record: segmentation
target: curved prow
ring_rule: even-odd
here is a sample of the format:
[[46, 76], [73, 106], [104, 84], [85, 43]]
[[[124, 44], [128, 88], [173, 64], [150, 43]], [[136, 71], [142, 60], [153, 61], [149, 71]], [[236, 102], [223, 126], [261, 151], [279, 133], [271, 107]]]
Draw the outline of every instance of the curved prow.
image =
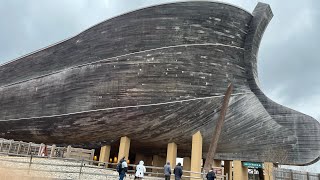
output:
[[312, 117], [283, 106], [276, 103], [266, 96], [259, 87], [259, 83], [257, 69], [257, 59], [260, 43], [264, 32], [268, 24], [272, 18], [273, 14], [269, 5], [262, 3], [258, 3], [252, 14], [254, 14], [250, 23], [249, 31], [245, 40], [244, 49], [245, 47], [244, 59], [247, 69], [249, 87], [253, 93], [257, 96], [260, 102], [273, 120], [284, 128], [291, 132], [290, 137], [296, 141], [286, 142], [286, 139], [277, 139], [275, 140], [283, 143], [281, 144], [287, 146], [289, 154], [294, 154], [289, 158], [288, 158], [284, 164], [307, 165], [317, 162], [319, 160], [320, 150], [320, 123]]
[[266, 28], [273, 16], [272, 10], [268, 4], [262, 3], [259, 2], [252, 13], [253, 17], [250, 24], [249, 31], [246, 37], [244, 47], [245, 51], [244, 60], [248, 69], [249, 78], [248, 81], [251, 88], [253, 88], [252, 85], [255, 86], [254, 85], [259, 82], [258, 80], [257, 67], [257, 57], [260, 44], [264, 32]]

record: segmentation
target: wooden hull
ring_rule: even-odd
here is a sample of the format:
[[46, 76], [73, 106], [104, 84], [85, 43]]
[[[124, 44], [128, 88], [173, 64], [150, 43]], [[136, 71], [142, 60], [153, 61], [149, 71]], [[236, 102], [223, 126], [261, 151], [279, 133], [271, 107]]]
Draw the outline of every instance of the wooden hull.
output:
[[272, 102], [262, 93], [257, 84], [256, 56], [263, 32], [272, 17], [272, 13], [268, 5], [260, 3], [252, 14], [233, 6], [214, 2], [181, 2], [150, 7], [119, 16], [101, 23], [67, 40], [17, 59], [0, 66], [0, 136], [17, 140], [51, 143], [72, 144], [97, 147], [103, 144], [117, 144], [120, 136], [128, 136], [132, 141], [130, 150], [149, 149], [154, 153], [164, 151], [168, 142], [176, 142], [181, 153], [190, 154], [192, 134], [200, 130], [204, 138], [204, 152], [208, 149], [209, 144], [221, 106], [222, 97], [231, 81], [234, 85], [234, 89], [219, 143], [217, 158], [259, 161], [265, 160], [262, 152], [271, 147], [282, 148], [288, 152], [287, 164], [308, 164], [318, 159], [320, 152], [320, 125], [315, 119]]

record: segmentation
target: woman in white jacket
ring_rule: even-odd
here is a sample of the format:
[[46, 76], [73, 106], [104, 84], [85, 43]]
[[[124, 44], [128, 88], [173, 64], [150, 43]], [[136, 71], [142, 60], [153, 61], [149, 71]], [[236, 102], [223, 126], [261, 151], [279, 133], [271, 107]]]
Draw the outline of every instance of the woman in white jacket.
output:
[[140, 164], [136, 166], [136, 169], [135, 178], [140, 179], [142, 179], [144, 176], [145, 171], [146, 173], [146, 169], [144, 165], [144, 162], [142, 160], [138, 163]]

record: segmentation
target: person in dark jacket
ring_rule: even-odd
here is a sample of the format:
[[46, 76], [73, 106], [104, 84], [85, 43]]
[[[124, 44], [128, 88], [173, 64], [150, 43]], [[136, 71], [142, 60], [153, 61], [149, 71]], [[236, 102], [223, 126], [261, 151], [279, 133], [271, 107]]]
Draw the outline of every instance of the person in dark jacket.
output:
[[170, 162], [167, 162], [165, 166], [164, 165], [164, 170], [165, 180], [170, 180], [171, 173], [171, 169]]
[[176, 167], [174, 168], [175, 180], [180, 180], [183, 173], [181, 165], [181, 163], [178, 163]]
[[119, 162], [120, 163], [119, 176], [119, 180], [123, 180], [126, 175], [127, 169], [128, 171], [128, 166], [126, 161], [124, 156]]
[[214, 180], [216, 177], [212, 167], [211, 169], [207, 174], [206, 176], [207, 180]]

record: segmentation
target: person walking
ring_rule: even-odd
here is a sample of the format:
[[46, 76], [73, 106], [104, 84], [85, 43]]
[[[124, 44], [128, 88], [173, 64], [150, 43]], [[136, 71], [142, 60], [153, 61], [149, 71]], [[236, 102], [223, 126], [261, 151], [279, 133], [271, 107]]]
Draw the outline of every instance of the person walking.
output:
[[126, 173], [128, 169], [128, 167], [127, 163], [125, 159], [125, 157], [123, 157], [119, 162], [117, 166], [117, 170], [119, 174], [119, 180], [123, 180], [126, 175]]
[[212, 167], [211, 169], [207, 174], [206, 176], [207, 180], [214, 180], [216, 177]]
[[138, 163], [140, 164], [136, 166], [136, 167], [135, 179], [142, 179], [144, 176], [145, 171], [146, 173], [146, 169], [144, 165], [144, 163], [142, 160]]
[[169, 160], [164, 167], [164, 170], [165, 180], [170, 180], [171, 172], [171, 168]]
[[174, 169], [175, 179], [176, 180], [181, 180], [182, 175], [183, 173], [180, 161]]

